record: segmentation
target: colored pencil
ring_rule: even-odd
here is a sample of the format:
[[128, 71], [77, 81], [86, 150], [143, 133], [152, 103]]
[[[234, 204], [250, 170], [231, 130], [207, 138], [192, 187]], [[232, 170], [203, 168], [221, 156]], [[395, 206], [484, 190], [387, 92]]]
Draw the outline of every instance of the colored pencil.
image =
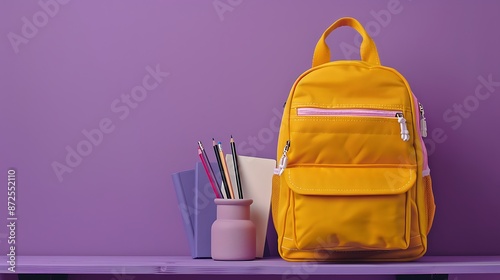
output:
[[213, 140], [213, 145], [214, 151], [219, 168], [221, 174], [222, 184], [224, 187], [225, 192], [226, 194], [226, 198], [232, 198], [230, 194], [229, 185], [227, 184], [227, 180], [225, 176], [224, 170], [221, 159], [219, 151], [218, 146], [215, 142], [214, 138]]
[[222, 194], [221, 187], [218, 182], [217, 177], [213, 169], [207, 154], [203, 146], [201, 141], [198, 141], [198, 145], [202, 152], [203, 156], [205, 159], [207, 163], [210, 170], [210, 172], [217, 188], [220, 194]]
[[211, 174], [208, 167], [206, 160], [204, 157], [200, 148], [198, 148], [198, 154], [201, 160], [203, 166], [207, 175], [213, 190], [216, 197], [217, 198], [221, 198], [221, 196], [215, 184]]
[[243, 199], [243, 195], [239, 170], [237, 156], [237, 154], [234, 139], [232, 135], [231, 134], [230, 143], [232, 155], [232, 158], [234, 167], [236, 182], [238, 191], [238, 195], [239, 199]]
[[223, 169], [225, 175], [229, 190], [231, 198], [236, 198], [234, 194], [231, 181], [228, 170], [226, 161], [224, 155], [221, 142], [219, 142], [218, 145], [220, 155]]

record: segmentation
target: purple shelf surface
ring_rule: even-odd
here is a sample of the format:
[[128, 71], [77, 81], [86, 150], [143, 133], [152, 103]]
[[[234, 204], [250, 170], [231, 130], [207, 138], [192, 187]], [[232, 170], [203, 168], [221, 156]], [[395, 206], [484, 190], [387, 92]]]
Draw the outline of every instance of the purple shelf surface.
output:
[[[251, 261], [216, 261], [209, 259], [193, 259], [187, 256], [52, 256], [18, 256], [16, 260], [16, 273], [34, 273], [97, 274], [212, 274], [216, 275], [233, 274], [300, 275], [384, 275], [407, 274], [500, 274], [500, 256], [426, 256], [417, 261], [392, 263], [358, 263], [346, 264], [293, 262], [287, 262], [278, 258], [262, 259]], [[7, 273], [7, 262], [6, 257], [1, 257], [0, 273]]]

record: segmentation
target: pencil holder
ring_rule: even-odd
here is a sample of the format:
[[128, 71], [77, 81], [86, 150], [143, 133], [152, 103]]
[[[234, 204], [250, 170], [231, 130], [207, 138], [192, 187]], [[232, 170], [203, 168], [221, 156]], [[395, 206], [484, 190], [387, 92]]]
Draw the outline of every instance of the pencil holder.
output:
[[211, 228], [211, 255], [213, 260], [253, 260], [256, 256], [256, 229], [254, 224], [250, 219], [250, 206], [254, 200], [250, 199], [216, 199], [214, 200], [217, 207], [217, 217]]

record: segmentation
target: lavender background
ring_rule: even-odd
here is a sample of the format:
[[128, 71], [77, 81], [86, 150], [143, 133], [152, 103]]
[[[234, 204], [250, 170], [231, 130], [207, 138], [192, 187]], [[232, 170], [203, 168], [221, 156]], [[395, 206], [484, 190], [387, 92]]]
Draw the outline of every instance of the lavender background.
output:
[[[212, 137], [228, 143], [230, 133], [236, 138], [240, 154], [274, 158], [279, 120], [283, 104], [295, 79], [310, 66], [314, 47], [323, 30], [339, 17], [353, 15], [365, 25], [377, 44], [382, 63], [398, 70], [407, 78], [414, 92], [425, 107], [430, 137], [426, 140], [429, 150], [437, 208], [434, 226], [429, 237], [429, 255], [499, 255], [500, 179], [494, 170], [500, 165], [498, 117], [500, 71], [498, 66], [500, 41], [498, 34], [500, 2], [411, 0], [301, 1], [186, 0], [154, 1], [39, 1], [52, 3], [49, 17], [38, 1], [5, 1], [0, 1], [0, 170], [5, 175], [10, 167], [17, 170], [18, 255], [187, 255], [189, 251], [170, 176], [174, 172], [193, 168], [196, 160], [196, 141], [209, 142]], [[355, 46], [355, 32], [344, 27], [328, 39], [335, 59], [357, 59], [357, 55], [343, 52], [340, 46]], [[55, 162], [66, 165], [67, 148], [76, 149], [89, 153], [58, 178], [52, 166]], [[91, 151], [85, 149], [83, 130], [93, 131], [104, 121], [108, 131]], [[137, 88], [149, 74], [147, 66], [170, 74], [147, 80], [147, 84], [157, 86], [142, 96]], [[0, 217], [5, 221], [7, 209], [5, 188], [0, 194]], [[6, 227], [0, 227], [0, 252], [7, 252]], [[121, 101], [122, 95], [130, 95], [133, 90], [143, 101]], [[476, 91], [483, 78], [495, 82]], [[27, 21], [37, 23], [36, 31], [25, 26]], [[465, 110], [455, 112], [460, 104]]]

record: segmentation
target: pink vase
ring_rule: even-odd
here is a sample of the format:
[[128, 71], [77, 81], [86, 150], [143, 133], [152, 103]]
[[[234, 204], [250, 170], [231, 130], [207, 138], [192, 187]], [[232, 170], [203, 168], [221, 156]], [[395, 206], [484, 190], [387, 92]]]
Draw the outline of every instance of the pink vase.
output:
[[253, 260], [256, 256], [256, 229], [254, 224], [250, 219], [250, 206], [254, 200], [250, 199], [216, 199], [214, 200], [217, 207], [217, 218], [212, 225], [211, 232], [211, 255], [214, 260]]

